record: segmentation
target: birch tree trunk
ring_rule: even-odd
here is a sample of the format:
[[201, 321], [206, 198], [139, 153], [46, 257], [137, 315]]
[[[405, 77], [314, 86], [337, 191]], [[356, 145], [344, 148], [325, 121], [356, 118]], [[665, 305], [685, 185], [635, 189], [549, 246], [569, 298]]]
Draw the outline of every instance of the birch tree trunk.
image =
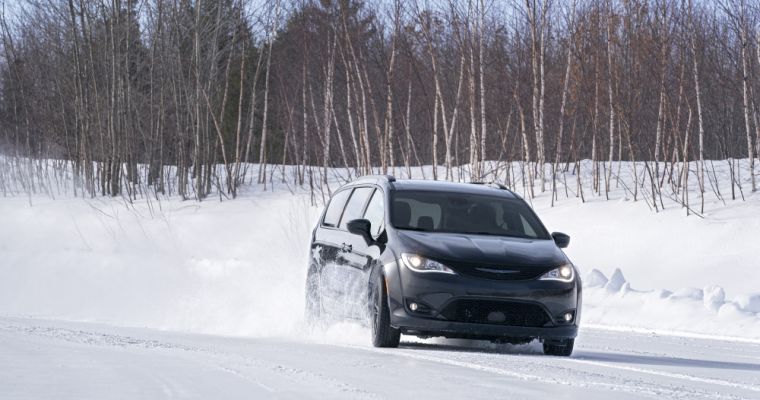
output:
[[749, 169], [751, 180], [751, 191], [755, 193], [756, 189], [754, 170], [754, 165], [753, 144], [750, 125], [748, 90], [748, 83], [749, 75], [748, 75], [746, 55], [748, 45], [746, 37], [746, 23], [744, 5], [744, 0], [740, 0], [740, 5], [741, 9], [740, 16], [740, 21], [742, 53], [742, 67], [743, 77], [742, 81], [743, 85], [743, 109], [745, 121], [746, 134], [748, 150], [748, 155]]
[[447, 180], [450, 176], [453, 182], [453, 171], [451, 167], [451, 150], [454, 132], [455, 131], [460, 103], [462, 87], [464, 76], [464, 68], [465, 58], [464, 51], [462, 48], [462, 55], [460, 61], [460, 71], [457, 92], [454, 109], [453, 112], [451, 125], [447, 133], [447, 125], [444, 104], [442, 96], [440, 99], [441, 110], [443, 115], [444, 133], [446, 136], [446, 153], [448, 169], [446, 174]]
[[[537, 158], [536, 162], [537, 166], [541, 161], [543, 148], [543, 144], [541, 138], [539, 104], [539, 92], [540, 94], [539, 79], [538, 52], [537, 43], [538, 39], [537, 24], [536, 19], [537, 17], [535, 0], [532, 1], [532, 9], [531, 6], [531, 0], [526, 0], [527, 13], [530, 26], [531, 36], [532, 61], [533, 83], [533, 114], [534, 130], [536, 138]], [[531, 189], [533, 185], [533, 181], [531, 179]]]
[[[758, 156], [758, 160], [760, 163], [760, 125], [756, 124], [756, 131], [757, 129], [756, 135], [757, 137], [756, 148]], [[757, 51], [756, 51], [758, 62], [759, 64], [760, 62], [760, 29], [758, 29], [756, 40]], [[754, 100], [754, 95], [753, 98]], [[756, 106], [755, 109], [757, 108]]]
[[259, 183], [266, 182], [266, 172], [265, 170], [267, 162], [265, 158], [265, 152], [267, 132], [268, 105], [269, 83], [269, 78], [271, 66], [271, 57], [272, 47], [278, 23], [279, 11], [279, 0], [277, 0], [275, 7], [275, 19], [272, 28], [268, 48], [266, 73], [265, 76], [265, 81], [264, 100], [262, 134], [259, 159]]
[[[394, 22], [394, 30], [391, 41], [391, 57], [387, 72], [387, 98], [386, 121], [386, 137], [389, 159], [389, 167], [392, 175], [394, 174], [395, 164], [394, 165], [393, 130], [393, 109], [392, 105], [393, 95], [392, 87], [393, 71], [395, 62], [396, 48], [396, 38], [398, 30], [400, 7], [397, 2], [395, 21]], [[384, 173], [387, 173], [387, 169], [384, 169]]]
[[614, 122], [615, 112], [613, 90], [614, 73], [612, 36], [611, 36], [612, 10], [610, 10], [607, 23], [607, 36], [608, 64], [609, 69], [608, 80], [609, 108], [610, 106], [610, 146], [609, 167], [607, 173], [606, 171], [607, 176], [605, 180], [605, 187], [607, 199], [610, 188], [611, 175], [614, 153]]
[[[249, 156], [253, 139], [256, 96], [256, 88], [262, 59], [264, 51], [264, 46], [267, 41], [262, 41], [259, 52], [256, 68], [254, 73], [251, 91], [251, 100], [250, 117], [248, 129], [248, 135], [246, 147], [246, 152], [244, 160], [246, 164], [250, 162]], [[304, 64], [304, 72], [305, 70], [305, 62]]]
[[[659, 106], [656, 133], [654, 174], [655, 178], [659, 178], [659, 168], [660, 150], [662, 139], [662, 135], [664, 119], [665, 93], [666, 63], [666, 58], [667, 56], [665, 38], [661, 38], [661, 57], [662, 69], [661, 73]], [[662, 28], [663, 32], [667, 29], [666, 24], [666, 18], [667, 8], [663, 5], [662, 16]], [[667, 157], [664, 162], [667, 164]]]
[[546, 21], [546, 17], [548, 10], [548, 4], [547, 0], [543, 0], [542, 9], [542, 17], [540, 43], [540, 86], [539, 113], [539, 118], [540, 156], [540, 160], [536, 160], [540, 165], [541, 193], [545, 192], [546, 186], [545, 168], [546, 160], [546, 154], [544, 138], [544, 125], [545, 87], [545, 62], [546, 44], [548, 29]]
[[[360, 150], [357, 141], [351, 108], [352, 100], [351, 102], [352, 93], [355, 95], [355, 89], [352, 91], [351, 68], [344, 55], [341, 44], [341, 56], [346, 72], [346, 107], [347, 117], [349, 124], [349, 131], [351, 136], [355, 159], [356, 160], [355, 169], [355, 173], [357, 177], [360, 176], [361, 166]], [[336, 41], [337, 39], [337, 32], [336, 34]]]
[[[342, 2], [339, 2], [341, 9], [341, 13], [345, 36], [352, 58], [350, 62], [353, 65], [359, 85], [362, 97], [361, 112], [357, 112], [360, 119], [359, 121], [361, 141], [363, 141], [365, 156], [364, 162], [365, 166], [365, 173], [371, 174], [371, 157], [369, 139], [367, 117], [366, 94], [363, 80], [359, 65], [359, 59], [356, 54], [348, 32], [346, 17], [346, 13]], [[359, 106], [357, 98], [357, 109]]]
[[[689, 0], [689, 24], [692, 50], [693, 54], [694, 74], [695, 87], [697, 107], [699, 130], [699, 158], [701, 174], [700, 185], [700, 191], [702, 195], [702, 201], [704, 202], [704, 134], [702, 110], [698, 68], [696, 48], [696, 44], [693, 26], [691, 0]], [[704, 205], [703, 203], [702, 212], [704, 212]]]
[[[484, 35], [483, 31], [484, 17], [484, 1], [480, 0], [480, 19], [479, 28], [480, 32], [479, 37], [479, 64], [480, 86], [481, 126], [481, 152], [482, 150], [481, 160], [484, 164], [481, 171], [485, 171], [485, 163], [487, 160], [486, 145], [487, 137], [486, 116], [485, 93], [484, 83], [485, 79], [484, 70]], [[494, 180], [496, 180], [496, 176], [494, 176]]]
[[[433, 174], [433, 180], [437, 180], [437, 171], [438, 161], [437, 157], [438, 129], [438, 106], [440, 101], [444, 127], [444, 134], [446, 141], [446, 159], [445, 161], [446, 175], [445, 179], [448, 179], [451, 167], [450, 162], [450, 147], [446, 125], [446, 118], [445, 109], [441, 92], [435, 54], [432, 43], [432, 38], [427, 28], [429, 26], [419, 17], [422, 30], [427, 42], [428, 52], [430, 53], [432, 69], [435, 85], [435, 95], [434, 116], [432, 138], [432, 144]], [[420, 14], [418, 10], [418, 15]]]
[[564, 122], [564, 117], [567, 99], [570, 74], [572, 62], [572, 45], [574, 37], [574, 22], [576, 1], [574, 0], [573, 2], [571, 18], [571, 23], [569, 29], [568, 46], [565, 78], [559, 120], [559, 126], [557, 142], [557, 149], [553, 171], [552, 184], [552, 205], [553, 207], [556, 191], [556, 174], [561, 154], [561, 150]]
[[[244, 90], [242, 90], [244, 82], [245, 60], [246, 59], [245, 54], [245, 29], [243, 33], [242, 47], [241, 51], [240, 82], [239, 84], [240, 90], [238, 102], [238, 116], [236, 128], [235, 161], [234, 178], [232, 192], [233, 199], [236, 198], [238, 185], [240, 184], [239, 179], [239, 172], [242, 150], [240, 146], [241, 142], [242, 117], [243, 115], [243, 98]], [[241, 15], [238, 21], [242, 21], [242, 1], [240, 1], [239, 11]], [[296, 151], [296, 158], [297, 156], [297, 149]]]
[[[475, 101], [475, 81], [476, 77], [474, 71], [474, 49], [476, 37], [477, 24], [474, 22], [471, 30], [468, 25], [466, 30], [470, 36], [470, 40], [463, 41], [469, 46], [469, 51], [470, 61], [468, 65], [470, 116], [471, 125], [470, 144], [470, 181], [480, 181], [478, 168], [477, 133], [475, 111], [476, 104]], [[469, 12], [472, 16], [472, 7], [470, 7]], [[468, 19], [469, 26], [469, 18]]]
[[407, 178], [410, 179], [412, 178], [410, 165], [411, 151], [411, 136], [410, 127], [411, 123], [410, 116], [411, 105], [412, 95], [411, 62], [410, 63], [410, 76], [408, 88], [408, 96], [405, 127], [406, 133], [406, 147], [405, 166], [407, 173]]
[[[324, 136], [323, 177], [323, 182], [327, 185], [328, 170], [330, 157], [331, 133], [330, 135], [331, 121], [330, 117], [331, 113], [333, 96], [332, 93], [334, 66], [334, 58], [336, 47], [337, 37], [331, 42], [328, 32], [328, 44], [329, 62], [327, 71], [324, 101], [324, 116], [322, 126], [324, 129]], [[328, 190], [329, 192], [329, 186], [327, 186]]]
[[[534, 194], [532, 182], [532, 177], [530, 167], [530, 155], [524, 112], [523, 108], [519, 100], [517, 93], [519, 90], [519, 80], [516, 91], [513, 87], [513, 96], [517, 105], [520, 114], [520, 118], [521, 130], [523, 146], [522, 150], [525, 163], [527, 166], [523, 171], [523, 177], [526, 170], [528, 174], [528, 181], [530, 184], [530, 192], [531, 198], [535, 198]], [[525, 184], [525, 181], [522, 182]]]

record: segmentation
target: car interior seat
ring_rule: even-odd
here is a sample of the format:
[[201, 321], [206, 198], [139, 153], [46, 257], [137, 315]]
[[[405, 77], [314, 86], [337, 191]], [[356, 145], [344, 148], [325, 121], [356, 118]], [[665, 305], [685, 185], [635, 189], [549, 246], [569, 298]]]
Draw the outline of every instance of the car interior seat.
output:
[[409, 204], [410, 203], [398, 201], [394, 203], [394, 222], [395, 226], [402, 227], [409, 227], [411, 220], [411, 208]]

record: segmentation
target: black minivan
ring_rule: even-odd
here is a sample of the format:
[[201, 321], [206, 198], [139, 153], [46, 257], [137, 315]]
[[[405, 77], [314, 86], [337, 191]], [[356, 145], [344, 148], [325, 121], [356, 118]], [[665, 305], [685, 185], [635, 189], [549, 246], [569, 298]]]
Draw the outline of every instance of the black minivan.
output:
[[348, 183], [334, 193], [313, 232], [307, 279], [306, 302], [307, 320], [315, 322], [327, 317], [347, 318], [370, 322], [373, 344], [378, 347], [398, 347], [401, 334], [427, 338], [436, 336], [484, 340], [500, 343], [523, 344], [539, 338], [547, 355], [570, 356], [579, 329], [581, 302], [581, 282], [577, 270], [562, 251], [569, 243], [570, 237], [561, 233], [549, 233], [530, 206], [520, 196], [501, 184], [480, 182], [464, 183], [417, 180], [399, 180], [387, 175], [369, 175]]

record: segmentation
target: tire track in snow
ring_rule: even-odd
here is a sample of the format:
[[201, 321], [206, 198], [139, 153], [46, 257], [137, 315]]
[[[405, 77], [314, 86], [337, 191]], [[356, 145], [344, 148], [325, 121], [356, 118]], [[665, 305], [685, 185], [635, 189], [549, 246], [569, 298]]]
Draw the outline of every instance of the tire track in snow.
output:
[[[245, 376], [245, 372], [232, 369], [223, 364], [233, 364], [241, 368], [246, 366], [256, 368], [260, 368], [274, 376], [281, 376], [294, 382], [306, 381], [310, 383], [319, 385], [324, 389], [334, 391], [334, 395], [343, 395], [348, 393], [354, 398], [384, 398], [380, 395], [360, 388], [343, 380], [326, 376], [320, 371], [312, 371], [313, 368], [289, 367], [283, 362], [279, 361], [273, 362], [264, 358], [184, 344], [175, 343], [163, 340], [149, 340], [119, 334], [101, 333], [91, 330], [71, 329], [67, 327], [53, 326], [45, 326], [14, 322], [0, 321], [0, 332], [23, 335], [30, 335], [52, 341], [59, 341], [89, 346], [116, 347], [149, 350], [161, 349], [184, 352], [217, 359], [199, 360], [204, 364], [221, 370], [253, 383], [269, 391], [280, 391], [284, 388], [271, 388], [254, 379]], [[176, 332], [181, 335], [185, 332]], [[47, 322], [58, 322], [51, 320]]]
[[657, 375], [665, 377], [692, 381], [717, 385], [732, 387], [759, 392], [760, 392], [760, 387], [752, 385], [747, 385], [734, 382], [710, 378], [703, 378], [690, 375], [681, 374], [662, 371], [625, 366], [608, 363], [570, 358], [562, 359], [563, 361], [579, 363], [599, 366], [637, 372]]
[[[621, 391], [638, 395], [667, 396], [682, 398], [686, 395], [691, 399], [697, 398], [714, 399], [722, 398], [731, 399], [749, 399], [734, 395], [724, 395], [717, 393], [701, 393], [684, 389], [680, 390], [674, 390], [665, 386], [651, 383], [652, 387], [644, 388], [640, 386], [624, 385], [591, 381], [571, 380], [564, 380], [549, 378], [543, 376], [526, 374], [505, 369], [468, 362], [410, 353], [403, 350], [388, 350], [357, 346], [336, 344], [335, 346], [353, 349], [359, 349], [372, 352], [439, 363], [507, 376], [529, 381], [557, 384], [579, 387], [592, 387], [601, 389]], [[552, 361], [566, 361], [566, 359], [553, 358]], [[587, 375], [587, 372], [577, 371]], [[516, 358], [506, 355], [512, 359]]]

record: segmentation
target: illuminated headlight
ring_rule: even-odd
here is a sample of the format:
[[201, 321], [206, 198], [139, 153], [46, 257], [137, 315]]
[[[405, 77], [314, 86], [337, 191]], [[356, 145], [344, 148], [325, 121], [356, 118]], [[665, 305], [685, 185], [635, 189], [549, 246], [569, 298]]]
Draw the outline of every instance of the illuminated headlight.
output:
[[436, 261], [425, 258], [415, 254], [403, 253], [401, 256], [403, 262], [406, 267], [417, 272], [438, 272], [454, 274], [454, 271], [442, 264]]
[[565, 265], [547, 272], [540, 277], [539, 280], [555, 280], [567, 282], [572, 281], [574, 277], [574, 270], [571, 264], [565, 264]]

